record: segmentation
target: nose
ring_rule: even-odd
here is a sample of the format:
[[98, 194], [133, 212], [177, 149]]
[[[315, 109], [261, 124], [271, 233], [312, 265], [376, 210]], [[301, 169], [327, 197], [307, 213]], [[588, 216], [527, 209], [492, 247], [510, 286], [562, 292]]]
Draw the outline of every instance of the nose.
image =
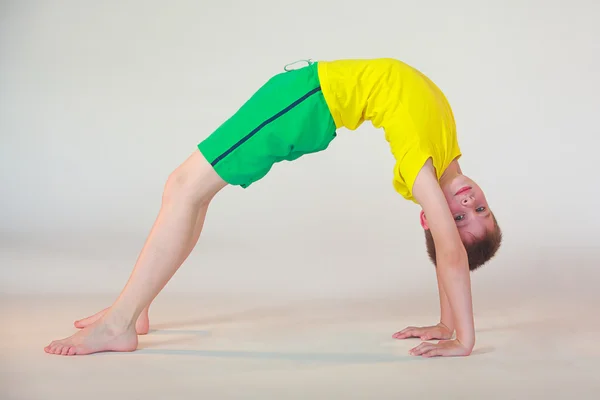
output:
[[474, 197], [472, 196], [466, 196], [462, 199], [461, 200], [461, 204], [464, 206], [468, 206], [472, 205], [474, 201]]

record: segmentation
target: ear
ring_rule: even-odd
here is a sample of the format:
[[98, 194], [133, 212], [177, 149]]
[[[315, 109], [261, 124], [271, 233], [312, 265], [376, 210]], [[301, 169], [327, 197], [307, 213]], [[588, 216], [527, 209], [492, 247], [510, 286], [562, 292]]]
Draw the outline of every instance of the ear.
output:
[[420, 213], [420, 223], [423, 229], [425, 230], [429, 230], [429, 225], [428, 227], [427, 219], [423, 210]]

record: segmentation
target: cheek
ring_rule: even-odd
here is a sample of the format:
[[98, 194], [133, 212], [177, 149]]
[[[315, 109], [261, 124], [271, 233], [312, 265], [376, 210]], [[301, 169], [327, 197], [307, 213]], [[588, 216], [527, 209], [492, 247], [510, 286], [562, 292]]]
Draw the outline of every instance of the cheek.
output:
[[485, 231], [490, 232], [488, 231], [493, 231], [495, 227], [495, 224], [492, 218], [488, 218], [486, 221], [484, 228]]
[[457, 214], [463, 211], [463, 210], [460, 204], [456, 201], [452, 199], [448, 201], [448, 205], [451, 213], [453, 214]]
[[478, 187], [474, 190], [475, 197], [478, 201], [483, 202], [486, 204], [487, 204], [487, 200], [483, 191]]
[[446, 200], [449, 205], [452, 203], [454, 197], [453, 192], [454, 194], [453, 190], [448, 187], [443, 187], [442, 190], [442, 192]]

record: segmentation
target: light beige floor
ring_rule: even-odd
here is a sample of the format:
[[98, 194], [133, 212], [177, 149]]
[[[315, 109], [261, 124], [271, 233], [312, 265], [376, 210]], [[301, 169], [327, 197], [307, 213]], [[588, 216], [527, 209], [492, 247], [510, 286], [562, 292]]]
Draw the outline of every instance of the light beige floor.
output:
[[434, 299], [397, 298], [361, 300], [306, 300], [283, 303], [267, 299], [237, 298], [225, 296], [208, 298], [167, 295], [160, 297], [151, 312], [152, 332], [141, 339], [139, 351], [126, 354], [103, 354], [80, 357], [61, 357], [46, 355], [42, 349], [48, 342], [73, 333], [72, 320], [102, 308], [112, 297], [0, 296], [0, 399], [355, 399], [600, 399], [600, 319], [598, 313], [598, 296], [578, 297], [575, 292], [569, 299], [554, 300], [538, 297], [505, 303], [479, 302], [477, 313], [478, 342], [474, 354], [469, 358], [421, 359], [408, 356], [407, 352], [417, 341], [393, 341], [389, 335], [409, 324], [426, 324], [436, 320]]

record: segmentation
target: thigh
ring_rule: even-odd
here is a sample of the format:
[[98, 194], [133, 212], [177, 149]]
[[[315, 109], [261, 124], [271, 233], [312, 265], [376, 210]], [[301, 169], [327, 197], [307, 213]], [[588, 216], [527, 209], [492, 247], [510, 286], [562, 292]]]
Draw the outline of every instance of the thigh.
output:
[[264, 177], [275, 163], [285, 160], [292, 161], [305, 154], [324, 150], [335, 135], [335, 124], [322, 94], [316, 64], [308, 67], [279, 74], [272, 78], [255, 93], [238, 111], [206, 139], [197, 146], [220, 176], [229, 184], [246, 187]]

